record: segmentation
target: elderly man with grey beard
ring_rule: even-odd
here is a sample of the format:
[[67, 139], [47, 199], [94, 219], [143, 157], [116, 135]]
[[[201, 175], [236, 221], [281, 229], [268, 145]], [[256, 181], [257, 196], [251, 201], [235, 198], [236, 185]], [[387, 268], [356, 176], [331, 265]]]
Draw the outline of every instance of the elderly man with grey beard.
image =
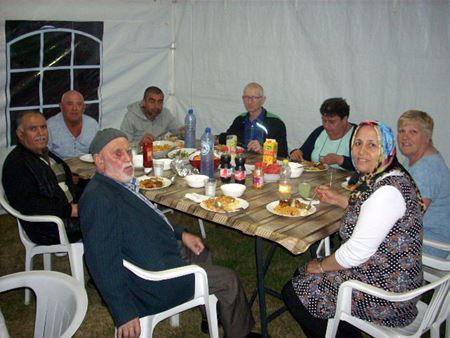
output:
[[[218, 299], [218, 309], [226, 337], [240, 338], [260, 336], [251, 332], [254, 322], [244, 291], [236, 273], [229, 269], [212, 264], [209, 252], [200, 238], [188, 232], [182, 227], [171, 224], [164, 214], [150, 201], [140, 193], [134, 174], [131, 149], [125, 133], [116, 129], [109, 128], [98, 132], [91, 144], [90, 151], [93, 155], [97, 171], [85, 190], [80, 202], [80, 213], [86, 262], [93, 279], [111, 313], [117, 328], [117, 336], [130, 338], [139, 337], [141, 331], [139, 318], [158, 313], [182, 303], [192, 298], [194, 291], [194, 277], [190, 275], [162, 281], [149, 281], [141, 279], [128, 271], [123, 265], [123, 258], [146, 270], [161, 271], [194, 263], [204, 268], [208, 277], [210, 294], [215, 294]], [[178, 241], [182, 242], [185, 254], [182, 254]]]
[[[46, 119], [40, 112], [27, 111], [20, 114], [16, 120], [17, 126], [16, 133], [19, 143], [8, 156], [3, 165], [3, 173], [2, 180], [6, 196], [12, 206], [25, 215], [52, 215], [60, 217], [64, 220], [69, 242], [77, 242], [81, 237], [78, 215], [78, 206], [74, 200], [74, 187], [70, 170], [63, 160], [48, 150], [48, 133]], [[44, 245], [59, 244], [59, 237], [57, 227], [52, 223], [42, 223], [22, 222], [23, 228], [33, 242]]]

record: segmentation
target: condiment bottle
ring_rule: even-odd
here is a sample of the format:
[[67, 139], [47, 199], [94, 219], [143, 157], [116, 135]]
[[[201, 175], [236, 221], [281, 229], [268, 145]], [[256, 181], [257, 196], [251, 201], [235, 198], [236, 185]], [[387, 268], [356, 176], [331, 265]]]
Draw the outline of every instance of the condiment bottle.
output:
[[236, 183], [245, 184], [246, 175], [245, 164], [245, 159], [246, 158], [241, 155], [237, 155], [235, 159], [236, 165], [234, 169], [234, 180]]
[[263, 188], [264, 184], [264, 173], [263, 164], [262, 162], [258, 162], [254, 164], [256, 165], [255, 166], [253, 174], [253, 187], [259, 189]]
[[153, 146], [152, 142], [148, 142], [143, 144], [143, 164], [144, 168], [149, 168], [153, 167]]
[[283, 159], [283, 165], [281, 169], [279, 183], [278, 190], [280, 197], [281, 200], [287, 200], [291, 197], [292, 191], [292, 186], [290, 181], [291, 171], [290, 167], [289, 166], [289, 162], [286, 158], [284, 161]]
[[227, 154], [223, 154], [222, 156], [221, 154], [220, 165], [220, 178], [223, 184], [224, 183], [229, 183], [231, 182], [232, 172], [231, 160], [231, 156]]

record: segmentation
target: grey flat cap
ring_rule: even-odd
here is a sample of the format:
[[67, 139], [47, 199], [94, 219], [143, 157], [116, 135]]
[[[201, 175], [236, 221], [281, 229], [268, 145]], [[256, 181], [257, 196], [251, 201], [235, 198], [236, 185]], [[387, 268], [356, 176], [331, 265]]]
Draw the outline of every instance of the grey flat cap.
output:
[[115, 139], [123, 137], [123, 138], [127, 139], [127, 135], [123, 132], [117, 129], [111, 128], [107, 128], [102, 130], [98, 131], [96, 135], [92, 141], [89, 148], [89, 151], [92, 155], [97, 154], [110, 142]]

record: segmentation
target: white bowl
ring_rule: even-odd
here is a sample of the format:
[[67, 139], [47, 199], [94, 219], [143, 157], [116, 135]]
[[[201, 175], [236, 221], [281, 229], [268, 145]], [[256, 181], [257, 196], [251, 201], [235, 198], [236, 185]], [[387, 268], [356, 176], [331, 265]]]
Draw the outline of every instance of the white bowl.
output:
[[302, 165], [298, 163], [293, 162], [289, 162], [289, 164], [291, 171], [291, 178], [298, 178], [302, 174], [304, 170], [303, 165]]
[[234, 183], [230, 183], [228, 184], [224, 184], [220, 186], [220, 188], [225, 196], [238, 197], [242, 196], [246, 189], [246, 186], [242, 184]]
[[140, 155], [133, 155], [133, 166], [136, 168], [143, 168], [143, 156], [142, 154]]
[[189, 175], [185, 177], [185, 179], [188, 185], [193, 188], [200, 188], [205, 186], [205, 182], [210, 178], [206, 175]]
[[170, 165], [172, 161], [172, 159], [165, 158], [163, 159], [154, 159], [153, 161], [154, 165], [155, 163], [158, 164], [158, 163], [162, 164], [164, 168], [162, 169], [167, 170], [171, 169], [170, 168]]
[[270, 174], [264, 173], [264, 182], [267, 183], [271, 183], [276, 182], [280, 179], [280, 175], [278, 174]]

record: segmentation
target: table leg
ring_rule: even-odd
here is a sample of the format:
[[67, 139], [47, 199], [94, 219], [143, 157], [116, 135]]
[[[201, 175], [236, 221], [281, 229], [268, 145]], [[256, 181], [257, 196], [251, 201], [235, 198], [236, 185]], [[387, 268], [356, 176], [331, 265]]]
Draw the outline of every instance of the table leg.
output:
[[260, 236], [256, 236], [256, 259], [257, 281], [257, 288], [259, 304], [260, 315], [261, 333], [262, 337], [267, 338], [268, 336], [268, 329], [265, 294], [264, 278], [265, 272], [263, 260], [263, 240]]

